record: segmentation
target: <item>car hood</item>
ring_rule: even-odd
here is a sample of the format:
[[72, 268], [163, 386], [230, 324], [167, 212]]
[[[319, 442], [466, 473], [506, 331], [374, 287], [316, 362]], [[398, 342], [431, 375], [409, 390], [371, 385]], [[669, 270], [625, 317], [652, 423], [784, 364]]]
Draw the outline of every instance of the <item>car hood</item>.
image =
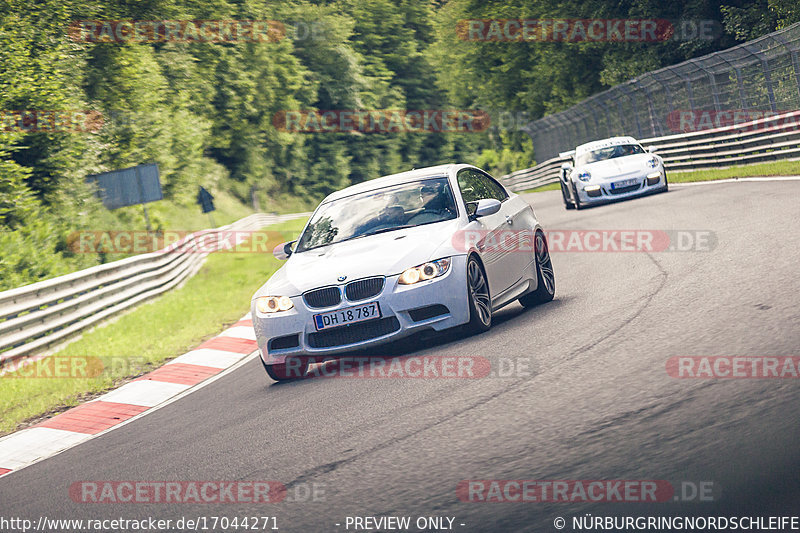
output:
[[590, 172], [593, 181], [597, 179], [614, 178], [630, 174], [640, 173], [647, 168], [647, 161], [653, 157], [652, 154], [644, 154], [637, 154], [600, 161], [584, 165], [578, 169]]
[[[314, 288], [343, 283], [337, 279], [345, 275], [347, 281], [378, 275], [396, 275], [408, 268], [442, 257], [452, 255], [452, 236], [459, 226], [458, 219], [358, 238], [294, 254], [287, 261], [253, 296], [278, 295], [295, 296]], [[438, 252], [446, 255], [437, 256]]]

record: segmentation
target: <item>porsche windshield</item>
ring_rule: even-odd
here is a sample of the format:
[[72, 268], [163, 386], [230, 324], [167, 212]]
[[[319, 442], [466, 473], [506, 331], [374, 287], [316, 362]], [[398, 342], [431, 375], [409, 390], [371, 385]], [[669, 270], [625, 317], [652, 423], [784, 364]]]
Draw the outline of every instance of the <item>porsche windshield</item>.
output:
[[454, 197], [447, 178], [442, 177], [417, 181], [359, 193], [322, 204], [312, 218], [299, 240], [295, 251], [300, 252], [352, 239], [399, 229], [438, 222], [456, 218], [457, 212]]
[[645, 153], [642, 147], [636, 144], [623, 144], [613, 146], [605, 147], [586, 152], [577, 156], [576, 166], [582, 166], [587, 164], [605, 160], [637, 154]]

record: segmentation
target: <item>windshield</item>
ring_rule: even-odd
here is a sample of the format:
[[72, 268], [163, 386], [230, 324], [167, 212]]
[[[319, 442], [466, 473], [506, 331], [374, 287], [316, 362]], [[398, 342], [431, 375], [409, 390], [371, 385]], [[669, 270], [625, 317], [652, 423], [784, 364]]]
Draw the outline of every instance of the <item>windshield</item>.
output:
[[457, 214], [454, 198], [447, 177], [422, 180], [365, 192], [327, 202], [319, 207], [300, 238], [295, 251], [299, 252], [360, 237], [404, 228], [433, 223], [456, 218]]
[[576, 166], [582, 166], [587, 164], [614, 158], [645, 153], [642, 147], [636, 144], [623, 144], [601, 148], [578, 155], [576, 159]]

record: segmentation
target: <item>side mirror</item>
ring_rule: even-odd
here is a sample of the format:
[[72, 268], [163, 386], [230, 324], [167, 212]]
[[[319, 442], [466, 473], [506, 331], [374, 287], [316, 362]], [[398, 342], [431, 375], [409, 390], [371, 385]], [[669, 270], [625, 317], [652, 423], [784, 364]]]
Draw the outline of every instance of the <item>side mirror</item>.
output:
[[645, 149], [650, 153], [655, 153], [658, 149], [657, 147], [653, 146], [649, 146]]
[[476, 218], [479, 217], [486, 216], [497, 213], [501, 207], [501, 202], [496, 199], [483, 199], [478, 201], [475, 211], [474, 215]]
[[282, 243], [276, 246], [273, 250], [273, 254], [276, 259], [281, 260], [287, 260], [293, 252], [293, 248], [296, 242], [297, 241], [290, 241], [292, 242]]

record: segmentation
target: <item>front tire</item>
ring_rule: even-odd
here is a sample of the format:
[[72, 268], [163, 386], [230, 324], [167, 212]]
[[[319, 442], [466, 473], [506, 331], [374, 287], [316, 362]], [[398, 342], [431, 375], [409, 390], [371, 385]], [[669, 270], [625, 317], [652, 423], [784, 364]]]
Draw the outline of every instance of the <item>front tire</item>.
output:
[[554, 273], [546, 239], [542, 231], [537, 231], [534, 240], [534, 246], [535, 266], [537, 274], [537, 289], [530, 293], [526, 294], [519, 298], [520, 303], [527, 308], [542, 304], [553, 300], [555, 292], [555, 280]]
[[572, 188], [574, 196], [574, 206], [576, 210], [580, 210], [583, 206], [578, 195], [577, 188], [574, 182], [572, 184]]
[[575, 205], [568, 199], [568, 191], [562, 180], [560, 184], [563, 200], [565, 205], [565, 209], [570, 210], [575, 209]]
[[467, 325], [467, 330], [472, 333], [479, 333], [487, 331], [491, 328], [492, 318], [492, 309], [488, 283], [483, 269], [480, 263], [474, 256], [470, 256], [467, 263], [467, 294], [469, 302], [470, 314], [470, 319]]
[[293, 358], [288, 363], [267, 365], [260, 357], [263, 367], [270, 378], [277, 382], [288, 381], [305, 377], [309, 366], [308, 360], [304, 358], [294, 357], [291, 356], [286, 359]]

